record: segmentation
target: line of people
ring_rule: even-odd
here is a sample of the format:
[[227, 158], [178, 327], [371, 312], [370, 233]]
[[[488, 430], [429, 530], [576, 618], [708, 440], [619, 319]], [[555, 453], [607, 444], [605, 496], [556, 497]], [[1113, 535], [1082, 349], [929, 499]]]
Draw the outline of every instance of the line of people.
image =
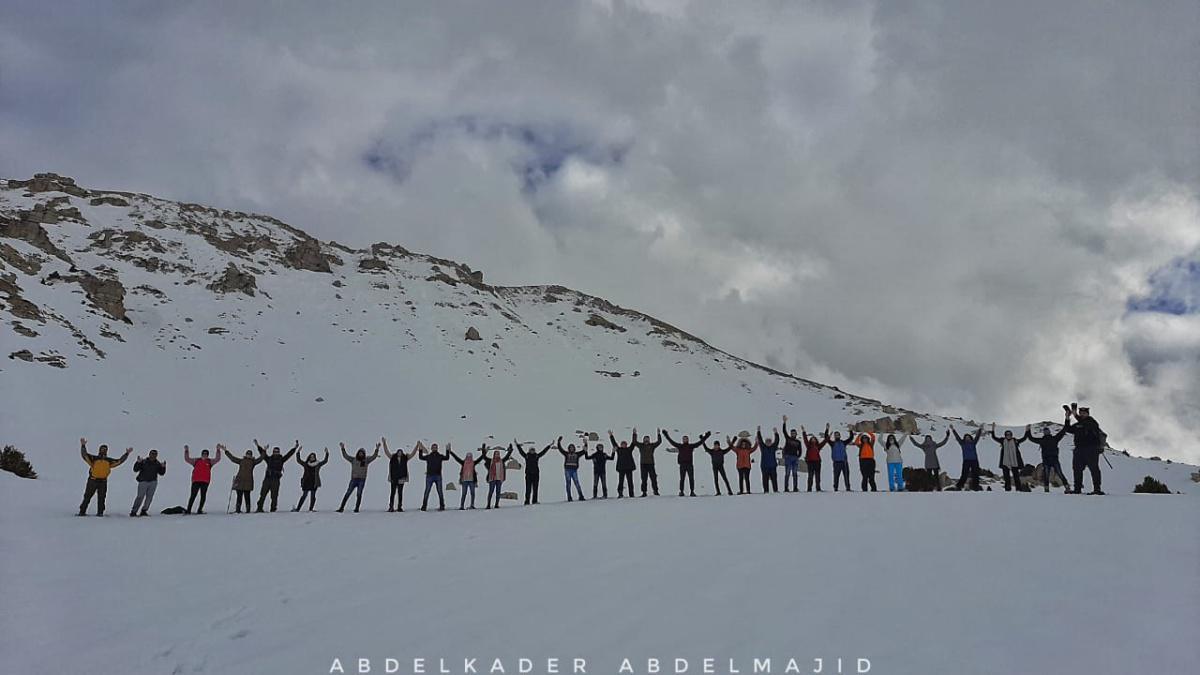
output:
[[[361, 447], [351, 456], [340, 443], [342, 458], [350, 464], [350, 480], [337, 511], [344, 512], [352, 494], [355, 498], [353, 511], [359, 513], [370, 465], [383, 453], [388, 460], [389, 512], [403, 512], [404, 488], [410, 477], [409, 461], [415, 458], [425, 463], [421, 511], [428, 510], [431, 495], [436, 492], [439, 511], [446, 509], [442, 466], [451, 459], [458, 465], [459, 509], [474, 509], [480, 470], [488, 484], [485, 509], [499, 508], [510, 460], [516, 452], [524, 459], [525, 505], [539, 504], [542, 458], [553, 448], [562, 456], [564, 485], [568, 501], [586, 501], [579, 475], [584, 460], [592, 462], [592, 498], [608, 499], [607, 464], [613, 459], [617, 475], [617, 499], [635, 496], [634, 473], [640, 470], [640, 496], [660, 495], [655, 451], [666, 441], [678, 467], [678, 496], [695, 496], [695, 452], [700, 449], [710, 457], [716, 496], [735, 494], [725, 469], [726, 455], [734, 454], [739, 495], [752, 493], [751, 475], [757, 454], [762, 493], [779, 492], [778, 468], [781, 457], [784, 468], [783, 492], [800, 492], [799, 473], [806, 473], [806, 492], [822, 492], [822, 450], [828, 446], [835, 491], [851, 491], [850, 451], [856, 449], [862, 491], [876, 491], [876, 433], [849, 429], [845, 436], [827, 426], [820, 435], [810, 434], [804, 426], [789, 428], [786, 414], [780, 429], [772, 429], [768, 440], [759, 426], [754, 437], [726, 437], [724, 446], [707, 431], [693, 441], [686, 433], [677, 441], [665, 430], [658, 430], [654, 439], [633, 429], [630, 439], [618, 441], [609, 430], [610, 452], [602, 444], [568, 443], [564, 449], [562, 436], [538, 450], [515, 440], [504, 450], [481, 445], [476, 452], [457, 454], [448, 442], [443, 452], [436, 443], [393, 452], [382, 437], [370, 455]], [[196, 457], [184, 445], [184, 461], [192, 467], [190, 496], [184, 513], [203, 514], [214, 468], [224, 456], [238, 467], [232, 481], [231, 500], [236, 495], [235, 513], [250, 513], [257, 465], [267, 465], [254, 512], [276, 511], [282, 477], [293, 456], [301, 468], [301, 496], [292, 511], [314, 510], [323, 467], [330, 461], [327, 447], [322, 458], [311, 452], [302, 458], [299, 440], [285, 453], [277, 446], [270, 449], [254, 440], [255, 448], [238, 457], [220, 443]], [[1082, 494], [1084, 470], [1090, 472], [1094, 494], [1102, 494], [1099, 460], [1107, 439], [1087, 408], [1064, 407], [1067, 417], [1058, 433], [1045, 426], [1037, 436], [1028, 425], [1020, 438], [1009, 430], [998, 436], [993, 423], [989, 436], [999, 447], [998, 463], [1006, 491], [1027, 489], [1020, 478], [1025, 464], [1020, 445], [1029, 441], [1040, 448], [1044, 490], [1048, 492], [1054, 475], [1069, 487], [1059, 459], [1059, 443], [1068, 433], [1074, 436], [1073, 488], [1066, 492]], [[961, 435], [952, 425], [940, 441], [927, 434], [921, 440], [905, 434], [887, 434], [883, 447], [889, 491], [905, 491], [903, 448], [907, 440], [924, 453], [922, 467], [935, 490], [942, 490], [938, 451], [953, 436], [961, 451], [961, 474], [952, 490], [982, 490], [979, 448], [985, 427]], [[109, 457], [107, 445], [100, 445], [97, 455], [88, 453], [86, 439], [81, 439], [80, 453], [90, 469], [78, 515], [85, 516], [93, 498], [97, 498], [97, 515], [104, 515], [108, 478], [134, 451], [130, 447], [119, 457]], [[151, 449], [145, 458], [138, 456], [133, 464], [138, 488], [129, 516], [147, 516], [160, 478], [166, 474], [167, 462]]]

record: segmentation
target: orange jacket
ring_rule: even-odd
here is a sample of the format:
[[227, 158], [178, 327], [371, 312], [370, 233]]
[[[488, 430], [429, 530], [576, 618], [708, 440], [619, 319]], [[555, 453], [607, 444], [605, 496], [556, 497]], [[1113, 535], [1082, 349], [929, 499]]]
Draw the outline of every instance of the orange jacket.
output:
[[874, 459], [874, 451], [875, 435], [869, 431], [858, 435], [853, 443], [859, 447], [859, 459]]
[[741, 469], [746, 469], [750, 468], [752, 464], [751, 457], [756, 448], [754, 446], [746, 447], [737, 446], [733, 449], [736, 457], [736, 468]]

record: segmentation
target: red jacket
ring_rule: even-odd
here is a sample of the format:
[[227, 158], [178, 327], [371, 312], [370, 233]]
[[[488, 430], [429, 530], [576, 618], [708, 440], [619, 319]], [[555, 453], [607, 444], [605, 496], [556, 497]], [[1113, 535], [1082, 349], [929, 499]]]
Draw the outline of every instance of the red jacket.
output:
[[810, 436], [805, 439], [806, 453], [805, 457], [806, 461], [821, 461], [820, 449], [825, 445], [825, 440], [820, 440], [815, 436]]
[[220, 461], [220, 454], [216, 454], [215, 458], [192, 458], [185, 449], [185, 461], [193, 467], [191, 478], [192, 482], [205, 483], [210, 483], [211, 479], [211, 470], [213, 465]]

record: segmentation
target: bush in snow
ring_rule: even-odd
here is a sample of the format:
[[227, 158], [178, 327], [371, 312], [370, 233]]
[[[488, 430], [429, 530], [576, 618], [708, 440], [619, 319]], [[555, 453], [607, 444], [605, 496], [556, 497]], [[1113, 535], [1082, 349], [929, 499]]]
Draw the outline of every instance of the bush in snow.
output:
[[21, 451], [11, 446], [5, 446], [0, 453], [0, 470], [7, 471], [24, 478], [36, 479], [37, 475], [30, 464]]
[[1168, 487], [1163, 483], [1150, 476], [1146, 476], [1141, 483], [1134, 488], [1133, 493], [1159, 494], [1172, 494]]

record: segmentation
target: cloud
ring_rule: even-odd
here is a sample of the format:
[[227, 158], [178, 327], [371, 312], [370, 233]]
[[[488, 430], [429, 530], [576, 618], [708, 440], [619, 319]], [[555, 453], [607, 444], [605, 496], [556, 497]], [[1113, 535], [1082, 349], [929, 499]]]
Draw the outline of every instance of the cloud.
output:
[[1194, 260], [1200, 247], [1198, 142], [1200, 49], [1188, 29], [1200, 19], [1196, 3], [1016, 2], [612, 3], [582, 2], [448, 2], [340, 6], [219, 3], [141, 7], [85, 3], [65, 7], [53, 23], [31, 6], [0, 9], [0, 174], [15, 176], [54, 169], [82, 182], [271, 213], [323, 237], [360, 245], [385, 239], [470, 263], [499, 283], [564, 283], [655, 314], [738, 354], [808, 377], [913, 407], [1011, 423], [1051, 417], [1067, 399], [1089, 401], [1117, 446], [1200, 461], [1189, 431], [1197, 400]]

